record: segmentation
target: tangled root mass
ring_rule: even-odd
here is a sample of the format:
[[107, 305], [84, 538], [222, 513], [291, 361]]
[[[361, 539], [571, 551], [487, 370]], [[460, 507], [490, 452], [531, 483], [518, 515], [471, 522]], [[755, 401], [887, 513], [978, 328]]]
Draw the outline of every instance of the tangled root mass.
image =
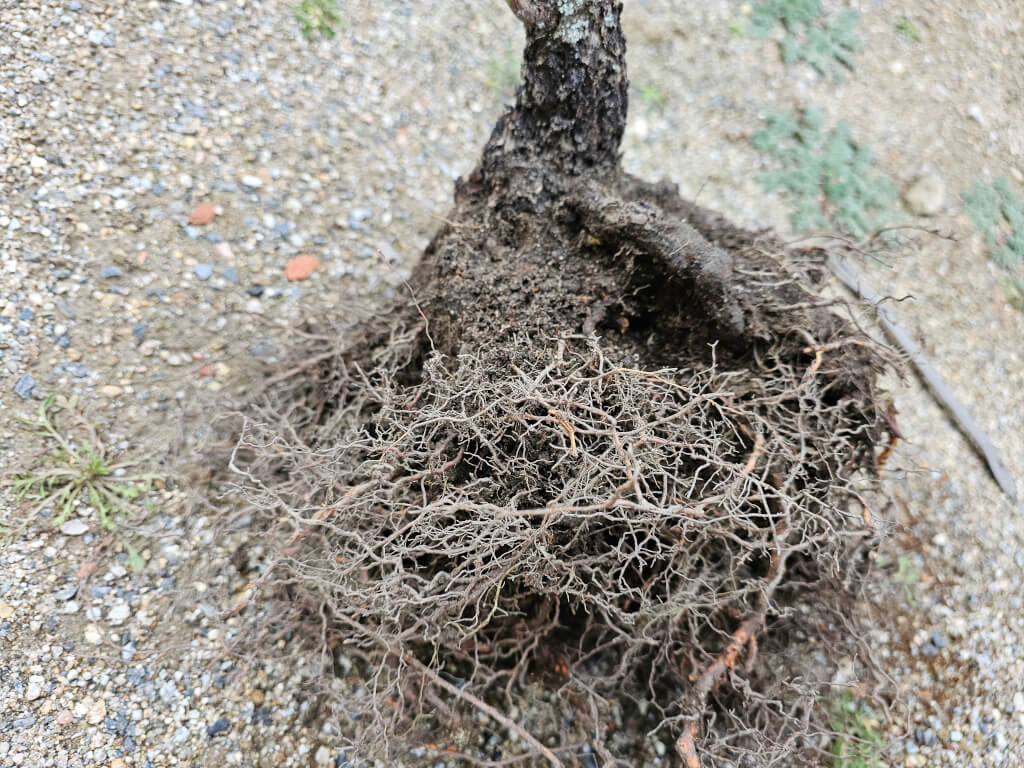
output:
[[[297, 374], [276, 386], [246, 427], [235, 455], [247, 498], [269, 527], [278, 553], [262, 580], [285, 594], [267, 633], [291, 626], [320, 639], [326, 649], [354, 647], [369, 661], [377, 694], [371, 706], [378, 726], [393, 731], [438, 704], [424, 698], [412, 659], [479, 695], [513, 705], [529, 680], [544, 675], [577, 700], [625, 699], [659, 715], [652, 725], [676, 731], [726, 705], [765, 674], [754, 665], [756, 640], [803, 601], [855, 583], [876, 532], [856, 502], [855, 470], [870, 466], [880, 421], [851, 387], [850, 353], [868, 375], [874, 360], [857, 333], [793, 345], [798, 327], [821, 309], [788, 311], [792, 329], [784, 341], [754, 343], [743, 363], [719, 361], [713, 346], [697, 354], [691, 366], [660, 369], [637, 364], [634, 346], [582, 335], [514, 337], [497, 347], [451, 357], [431, 352], [425, 324], [409, 311], [386, 338], [369, 340], [349, 329], [350, 347], [324, 337]], [[745, 753], [709, 737], [702, 746], [704, 755]], [[792, 750], [794, 732], [777, 723], [775, 741]], [[775, 709], [753, 706], [761, 718], [785, 720]]]

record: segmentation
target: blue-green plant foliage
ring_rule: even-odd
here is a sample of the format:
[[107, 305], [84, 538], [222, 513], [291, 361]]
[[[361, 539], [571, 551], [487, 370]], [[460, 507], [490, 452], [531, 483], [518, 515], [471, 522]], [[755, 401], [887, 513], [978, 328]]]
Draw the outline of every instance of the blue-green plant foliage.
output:
[[788, 65], [801, 61], [806, 62], [824, 76], [840, 81], [844, 80], [844, 70], [853, 70], [855, 54], [863, 47], [855, 31], [860, 16], [854, 9], [845, 9], [832, 16], [825, 16], [820, 0], [763, 0], [751, 10], [751, 34], [755, 37], [769, 37], [780, 23], [784, 29], [784, 36], [780, 43], [783, 60]]
[[812, 24], [822, 15], [821, 0], [764, 0], [752, 8], [751, 15], [751, 30], [753, 35], [759, 37], [766, 37], [771, 34], [777, 24], [781, 23], [785, 26], [787, 31], [795, 33]]
[[873, 170], [873, 156], [870, 148], [854, 141], [850, 128], [843, 122], [826, 132], [823, 115], [819, 111], [807, 108], [798, 116], [786, 113], [772, 115], [767, 118], [765, 127], [752, 135], [751, 141], [754, 147], [774, 158], [781, 164], [781, 169], [758, 175], [758, 182], [769, 192], [782, 190], [792, 198], [794, 205], [791, 221], [794, 230], [801, 232], [832, 227], [861, 239], [887, 223], [888, 213], [897, 195], [891, 180]]
[[1004, 282], [1011, 304], [1024, 311], [1024, 198], [1015, 188], [1011, 181], [1004, 177], [998, 177], [989, 185], [976, 180], [971, 189], [964, 193], [963, 197], [966, 213], [976, 228], [983, 236], [991, 257], [1006, 272]]

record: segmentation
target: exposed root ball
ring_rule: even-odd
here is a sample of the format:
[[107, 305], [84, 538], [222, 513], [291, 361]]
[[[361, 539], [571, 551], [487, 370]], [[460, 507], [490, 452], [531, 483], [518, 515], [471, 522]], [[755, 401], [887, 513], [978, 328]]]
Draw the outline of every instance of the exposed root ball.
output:
[[[342, 644], [367, 659], [375, 693], [366, 705], [386, 732], [426, 711], [440, 713], [453, 702], [437, 680], [458, 681], [458, 690], [512, 704], [527, 681], [550, 673], [586, 719], [609, 697], [639, 703], [685, 737], [707, 713], [754, 680], [770, 685], [755, 664], [757, 635], [817, 585], [853, 577], [875, 535], [859, 507], [849, 505], [850, 473], [868, 463], [874, 430], [856, 400], [833, 393], [835, 379], [818, 353], [799, 359], [765, 344], [741, 370], [729, 370], [717, 362], [684, 369], [643, 370], [595, 337], [517, 338], [499, 348], [457, 358], [421, 356], [426, 337], [422, 325], [395, 329], [390, 338], [334, 349], [326, 338], [299, 374], [278, 383], [245, 428], [233, 459], [247, 500], [269, 526], [276, 554], [260, 582], [285, 593], [266, 634], [296, 627], [331, 650]], [[785, 723], [772, 738], [784, 742], [798, 725], [771, 708], [753, 706], [762, 727], [773, 717]], [[703, 754], [741, 755], [741, 743], [716, 745], [701, 735]]]
[[[648, 184], [622, 173], [619, 160], [628, 94], [620, 0], [532, 0], [510, 4], [527, 27], [522, 86], [492, 133], [475, 170], [456, 184], [455, 206], [409, 276], [412, 305], [392, 304], [393, 322], [360, 322], [338, 334], [351, 344], [313, 336], [249, 414], [232, 462], [270, 558], [256, 586], [280, 598], [249, 638], [263, 647], [306, 637], [318, 643], [328, 672], [341, 653], [362, 657], [365, 690], [337, 702], [345, 712], [363, 711], [355, 727], [381, 751], [402, 745], [394, 736], [422, 725], [433, 741], [458, 740], [458, 713], [470, 707], [518, 738], [519, 748], [490, 745], [486, 766], [526, 761], [575, 766], [585, 744], [604, 766], [638, 764], [636, 737], [649, 730], [672, 742], [686, 766], [797, 764], [797, 757], [814, 753], [812, 687], [789, 681], [773, 658], [781, 628], [795, 626], [806, 608], [841, 599], [860, 571], [876, 534], [853, 486], [875, 468], [875, 450], [888, 427], [874, 385], [884, 361], [874, 346], [815, 292], [822, 273], [820, 254], [788, 252], [769, 236], [741, 231], [681, 198], [671, 183]], [[634, 742], [626, 745], [605, 726], [629, 715]], [[538, 717], [537, 689], [545, 692], [549, 711]]]

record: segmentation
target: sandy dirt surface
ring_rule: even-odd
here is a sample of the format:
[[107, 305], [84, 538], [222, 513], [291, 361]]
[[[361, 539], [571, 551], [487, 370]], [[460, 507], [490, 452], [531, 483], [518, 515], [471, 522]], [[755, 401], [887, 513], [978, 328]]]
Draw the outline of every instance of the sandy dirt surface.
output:
[[[213, 510], [199, 502], [210, 472], [193, 451], [213, 434], [212, 417], [246, 395], [257, 372], [281, 359], [283, 328], [393, 295], [448, 207], [454, 178], [470, 170], [508, 91], [522, 34], [502, 3], [343, 2], [344, 28], [334, 40], [303, 40], [287, 3], [276, 0], [160, 0], [133, 2], [0, 0], [0, 464], [17, 470], [49, 447], [17, 425], [50, 393], [63, 397], [62, 424], [92, 424], [109, 455], [141, 458], [169, 482], [149, 495], [153, 509], [113, 534], [101, 532], [87, 509], [61, 530], [41, 515], [0, 550], [0, 764], [16, 766], [347, 765], [342, 735], [309, 716], [308, 663], [247, 666], [224, 654], [222, 643], [235, 630], [216, 616], [246, 585], [229, 559], [240, 536], [215, 535]], [[955, 241], [922, 236], [888, 266], [859, 265], [878, 291], [907, 299], [893, 308], [996, 442], [1018, 479], [1024, 476], [1024, 314], [1010, 307], [985, 249], [964, 214], [960, 194], [976, 179], [1024, 179], [1024, 12], [1018, 0], [856, 2], [864, 47], [844, 84], [823, 79], [803, 64], [785, 68], [774, 43], [736, 34], [749, 9], [742, 3], [629, 0], [625, 13], [634, 101], [623, 154], [626, 169], [646, 177], [672, 177], [685, 194], [747, 226], [789, 229], [786, 200], [764, 192], [754, 178], [769, 165], [748, 140], [769, 112], [815, 106], [876, 151], [878, 167], [906, 189], [924, 174], [938, 181], [939, 201], [933, 217], [897, 211], [898, 219], [953, 235]], [[883, 554], [901, 565], [908, 596], [901, 613], [869, 640], [894, 680], [907, 716], [885, 736], [893, 765], [1024, 767], [1024, 508], [1010, 504], [929, 396], [913, 378], [890, 385], [907, 439], [892, 460], [889, 479], [898, 531]], [[647, 740], [635, 765], [671, 765], [666, 745]], [[320, 264], [308, 279], [290, 282], [288, 261], [308, 253]], [[0, 507], [9, 519], [23, 509], [6, 484]], [[212, 223], [188, 223], [201, 201], [215, 205]], [[124, 544], [136, 542], [144, 565], [134, 571]], [[912, 19], [920, 41], [897, 31], [900, 17]]]

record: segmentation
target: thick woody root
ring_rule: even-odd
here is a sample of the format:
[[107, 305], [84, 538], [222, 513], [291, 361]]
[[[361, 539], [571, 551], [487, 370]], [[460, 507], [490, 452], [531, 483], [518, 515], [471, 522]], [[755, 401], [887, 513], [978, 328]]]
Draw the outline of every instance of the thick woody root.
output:
[[[760, 344], [742, 368], [696, 362], [690, 367], [647, 370], [597, 337], [518, 338], [499, 348], [453, 359], [430, 354], [425, 327], [411, 323], [382, 339], [345, 349], [326, 337], [308, 355], [316, 363], [296, 366], [278, 380], [246, 422], [233, 462], [244, 498], [266, 530], [270, 560], [254, 591], [288, 598], [269, 602], [273, 618], [253, 629], [252, 642], [286, 632], [319, 639], [328, 668], [339, 651], [363, 658], [368, 679], [363, 739], [396, 746], [399, 732], [485, 702], [509, 729], [525, 729], [505, 716], [530, 681], [549, 679], [562, 694], [552, 706], [576, 710], [595, 745], [604, 741], [599, 715], [612, 701], [631, 702], [654, 715], [648, 727], [675, 732], [677, 752], [688, 768], [701, 765], [701, 754], [755, 766], [750, 754], [795, 753], [806, 745], [807, 722], [759, 691], [777, 690], [777, 682], [755, 662], [758, 637], [771, 637], [771, 623], [826, 587], [854, 581], [877, 534], [850, 495], [856, 470], [870, 465], [881, 421], [871, 402], [835, 386], [843, 371], [842, 345], [823, 353], [838, 358], [825, 366], [818, 355], [793, 356], [792, 345]], [[541, 763], [560, 764], [547, 746], [557, 730], [519, 739]], [[721, 727], [749, 734], [740, 740], [721, 735]]]

